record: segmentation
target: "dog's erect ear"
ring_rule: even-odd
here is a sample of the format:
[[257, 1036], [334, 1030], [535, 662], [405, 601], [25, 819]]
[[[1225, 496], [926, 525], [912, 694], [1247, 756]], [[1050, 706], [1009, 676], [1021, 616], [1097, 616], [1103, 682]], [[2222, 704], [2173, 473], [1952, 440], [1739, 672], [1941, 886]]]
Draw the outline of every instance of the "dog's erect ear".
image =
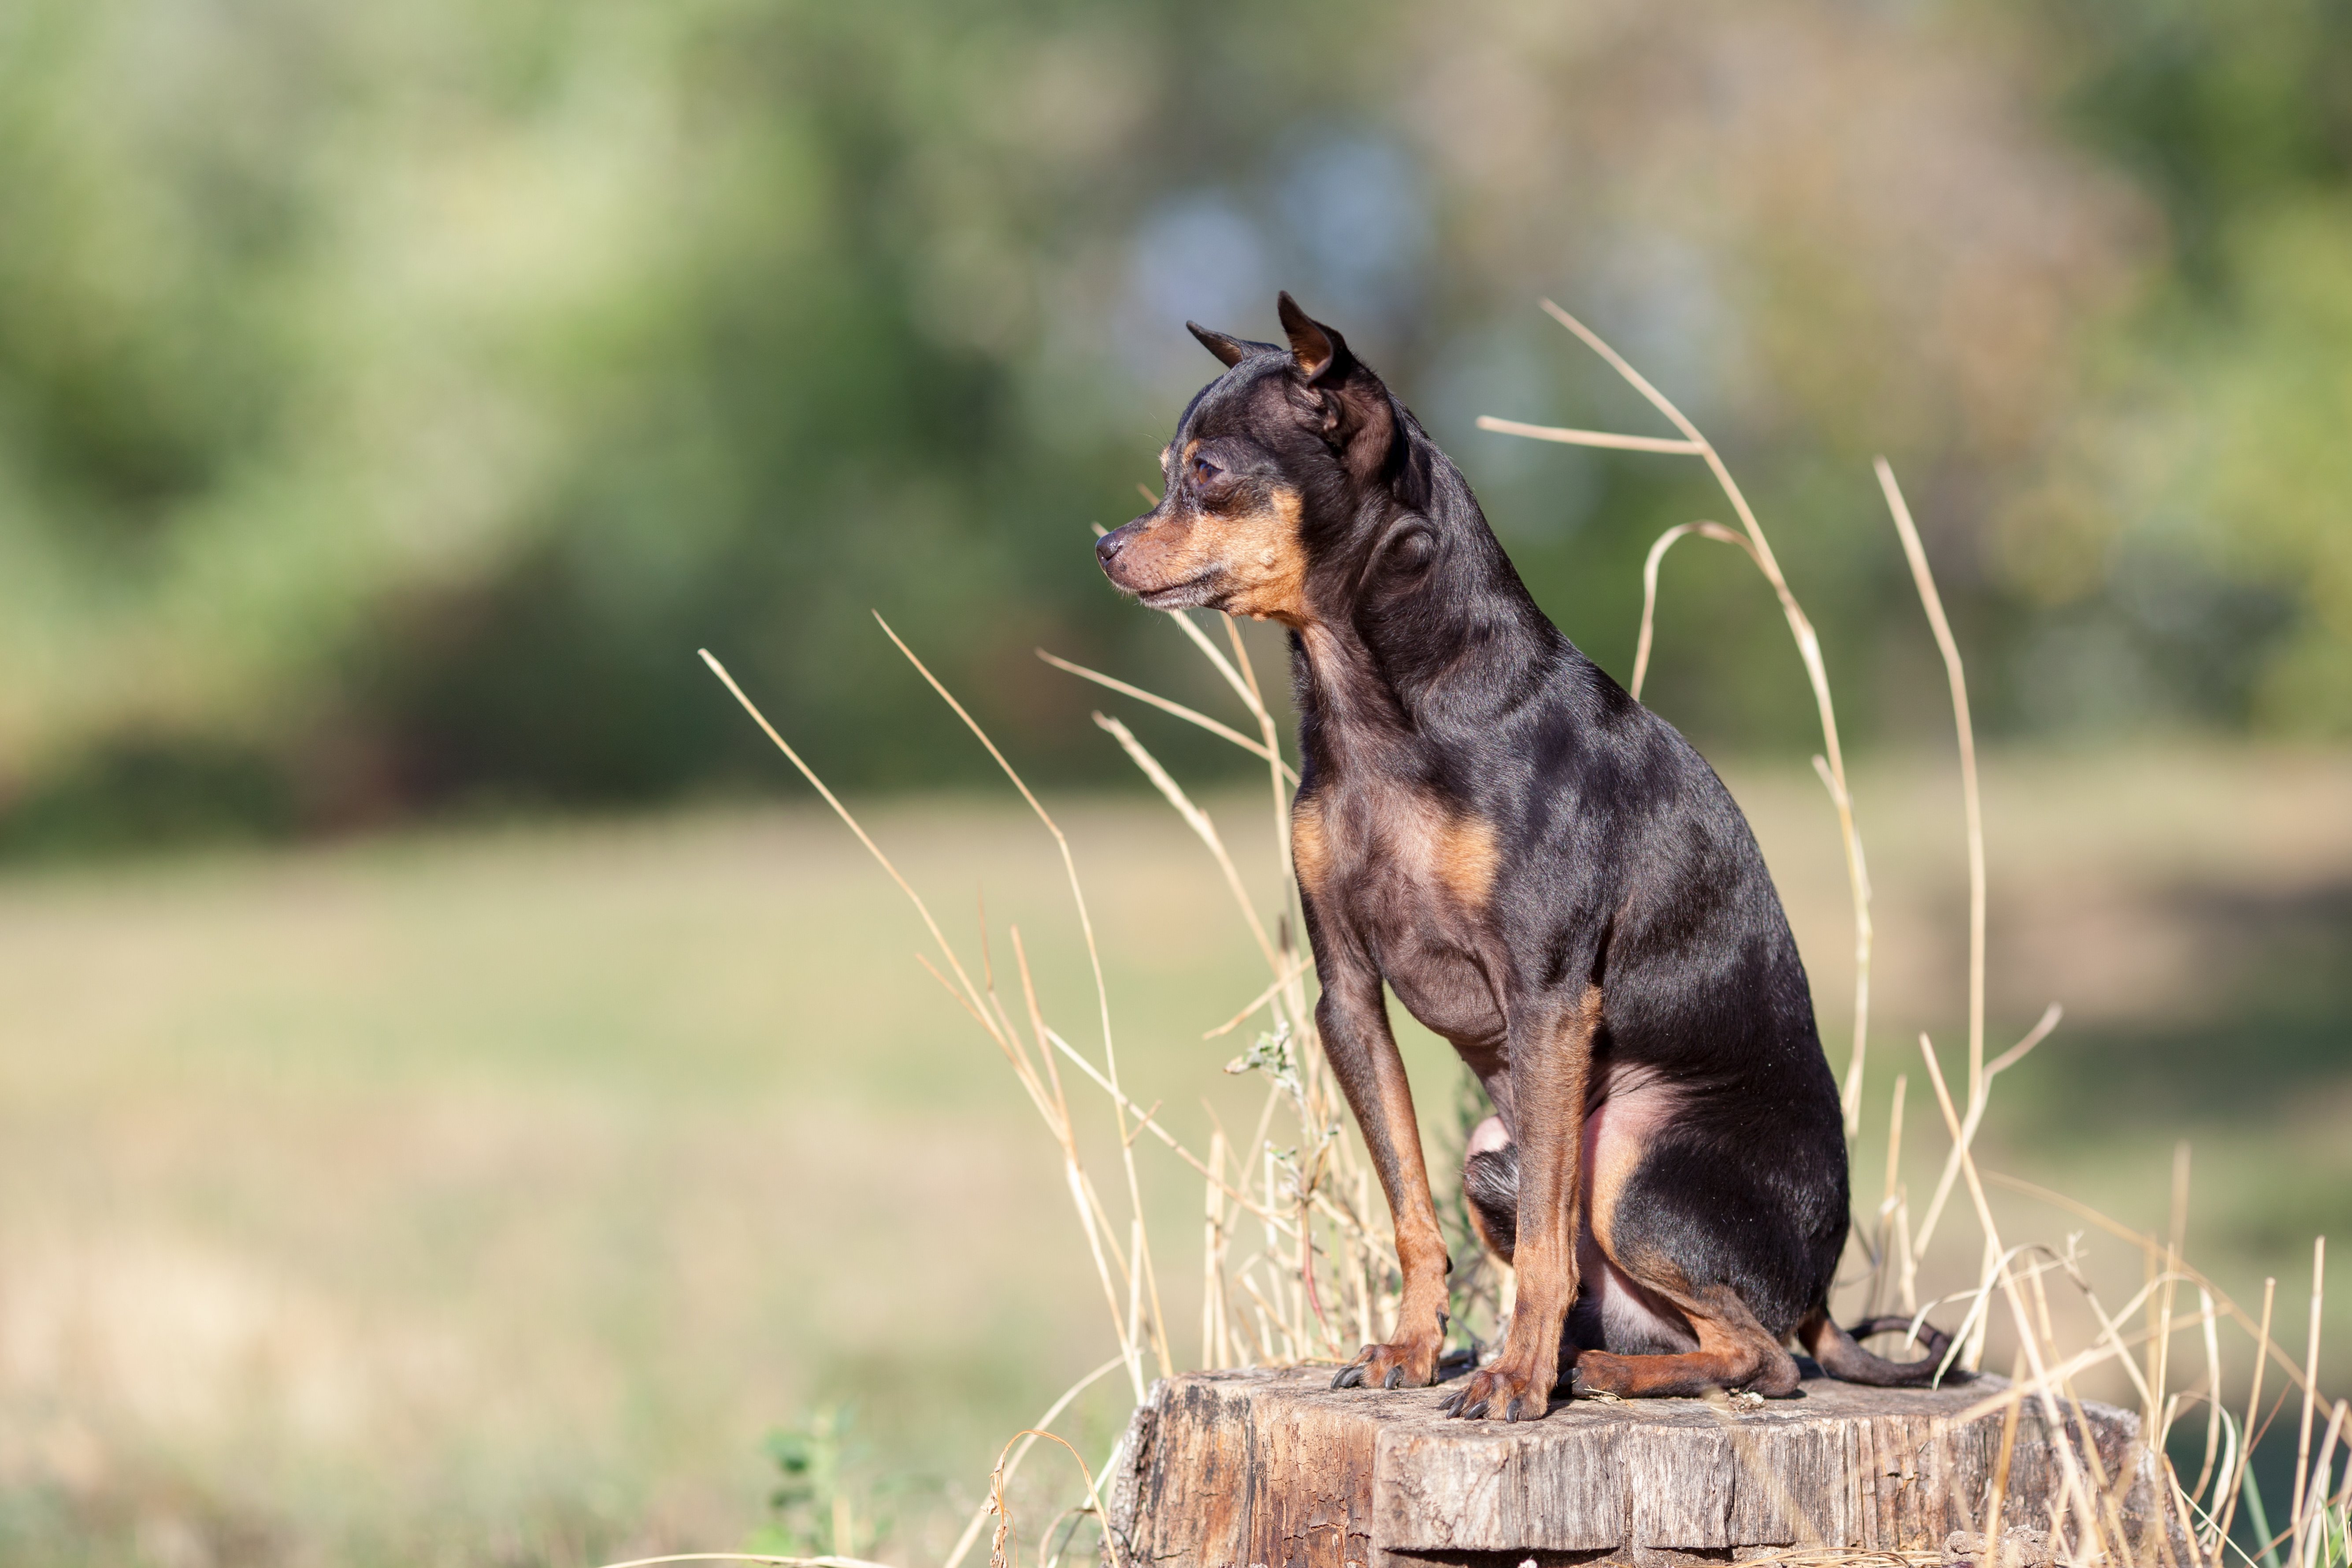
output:
[[1242, 359], [1256, 353], [1278, 351], [1278, 345], [1239, 339], [1188, 321], [1186, 324], [1189, 331], [1210, 353], [1229, 368], [1237, 364]]
[[1309, 318], [1286, 290], [1278, 296], [1278, 311], [1297, 365], [1311, 385], [1334, 384], [1345, 379], [1356, 362], [1339, 332]]
[[1278, 310], [1307, 395], [1315, 399], [1323, 437], [1340, 454], [1346, 466], [1360, 479], [1369, 479], [1386, 466], [1396, 435], [1394, 409], [1386, 388], [1370, 370], [1355, 358], [1339, 331], [1311, 319], [1285, 290], [1278, 297]]

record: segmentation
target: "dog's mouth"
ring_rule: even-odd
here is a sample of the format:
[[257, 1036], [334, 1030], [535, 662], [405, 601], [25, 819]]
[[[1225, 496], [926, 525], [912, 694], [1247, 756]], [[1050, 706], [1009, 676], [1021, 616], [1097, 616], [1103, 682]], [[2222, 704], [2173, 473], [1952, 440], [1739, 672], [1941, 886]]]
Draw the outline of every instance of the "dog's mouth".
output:
[[1136, 590], [1137, 601], [1149, 607], [1161, 609], [1197, 607], [1207, 603], [1213, 595], [1213, 585], [1221, 573], [1210, 571], [1169, 585]]
[[1212, 603], [1227, 578], [1227, 563], [1214, 557], [1215, 552], [1192, 549], [1181, 531], [1160, 533], [1149, 515], [1105, 536], [1097, 545], [1097, 562], [1112, 584], [1150, 608], [1165, 609], [1197, 607]]

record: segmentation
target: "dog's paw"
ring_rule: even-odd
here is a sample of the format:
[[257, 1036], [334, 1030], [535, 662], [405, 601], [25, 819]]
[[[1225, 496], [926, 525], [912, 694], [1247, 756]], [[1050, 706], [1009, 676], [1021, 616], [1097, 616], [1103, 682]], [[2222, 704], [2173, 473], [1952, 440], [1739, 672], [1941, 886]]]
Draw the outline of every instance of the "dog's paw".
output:
[[1333, 1390], [1355, 1387], [1387, 1389], [1426, 1386], [1435, 1382], [1442, 1341], [1403, 1342], [1365, 1346], [1352, 1362], [1342, 1367], [1330, 1384]]
[[1636, 1395], [1629, 1358], [1594, 1351], [1584, 1351], [1560, 1380], [1563, 1392], [1571, 1400], [1615, 1403]]
[[1613, 1390], [1599, 1383], [1589, 1373], [1588, 1360], [1597, 1353], [1586, 1352], [1560, 1376], [1557, 1387], [1568, 1400], [1611, 1405], [1621, 1403], [1623, 1397]]
[[1513, 1422], [1542, 1418], [1549, 1407], [1552, 1379], [1549, 1373], [1515, 1367], [1507, 1361], [1501, 1361], [1469, 1375], [1458, 1391], [1440, 1405], [1441, 1411], [1462, 1419], [1496, 1419]]

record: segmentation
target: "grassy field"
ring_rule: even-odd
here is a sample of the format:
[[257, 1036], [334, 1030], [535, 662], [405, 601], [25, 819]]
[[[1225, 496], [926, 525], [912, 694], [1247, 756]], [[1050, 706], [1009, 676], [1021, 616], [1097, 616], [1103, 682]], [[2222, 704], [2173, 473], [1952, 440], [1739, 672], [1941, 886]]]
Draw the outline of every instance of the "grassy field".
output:
[[[761, 1438], [837, 1403], [853, 1406], [860, 1509], [890, 1514], [892, 1561], [938, 1561], [1004, 1437], [1112, 1347], [1054, 1152], [999, 1058], [914, 961], [921, 927], [837, 823], [795, 805], [628, 822], [513, 826], [99, 868], [14, 872], [0, 880], [0, 1557], [11, 1563], [590, 1563], [645, 1551], [733, 1547], [762, 1520], [772, 1474]], [[1995, 1047], [2059, 999], [2069, 1020], [1995, 1098], [1987, 1159], [2153, 1226], [2166, 1213], [2175, 1140], [2194, 1141], [2190, 1250], [2233, 1288], [2272, 1271], [2299, 1314], [2313, 1232], [2352, 1227], [2352, 756], [2174, 751], [1996, 759], [1988, 773]], [[1129, 1089], [1187, 1133], [1255, 1116], [1255, 1095], [1217, 1071], [1237, 1042], [1201, 1040], [1264, 984], [1214, 867], [1156, 801], [1061, 802], [1099, 928]], [[1944, 763], [1887, 762], [1856, 775], [1880, 930], [1861, 1202], [1874, 1199], [1885, 1096], [1926, 1027], [1956, 1061], [1963, 1006], [1965, 888], [1956, 784]], [[1094, 1040], [1091, 992], [1051, 843], [1016, 805], [929, 799], [877, 805], [870, 821], [972, 959], [983, 893], [1001, 966], [1017, 922], [1063, 1033]], [[1852, 945], [1833, 820], [1807, 772], [1727, 769], [1763, 837], [1811, 963], [1833, 1060], [1843, 1066]], [[1145, 1149], [1178, 1355], [1197, 1342], [1198, 1183]], [[1108, 1446], [1128, 1397], [1114, 1377], [1061, 1423], [1092, 1460]], [[1268, 860], [1262, 794], [1213, 805], [1245, 868]], [[1425, 1106], [1450, 1094], [1450, 1058], [1416, 1031], [1407, 1044]], [[1916, 1092], [1907, 1134], [1915, 1191], [1946, 1147]], [[2331, 1364], [2352, 1368], [2352, 1315], [2336, 1311]], [[1951, 1258], [1973, 1259], [1974, 1227], [1954, 1216]], [[2078, 1225], [2054, 1214], [2020, 1226], [2054, 1239]]]

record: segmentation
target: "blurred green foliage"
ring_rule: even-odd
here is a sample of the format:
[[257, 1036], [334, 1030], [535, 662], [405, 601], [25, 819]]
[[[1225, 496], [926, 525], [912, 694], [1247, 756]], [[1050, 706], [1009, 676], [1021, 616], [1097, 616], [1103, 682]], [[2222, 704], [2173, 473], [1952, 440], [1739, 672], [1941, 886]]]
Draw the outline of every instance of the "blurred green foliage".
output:
[[2352, 10], [2331, 0], [2264, 0], [2235, 6], [2189, 0], [2073, 0], [2032, 13], [2050, 54], [2061, 123], [2134, 175], [2165, 218], [2164, 266], [2105, 352], [2070, 439], [2057, 447], [2053, 474], [2005, 542], [2008, 586], [2073, 630], [2053, 647], [2063, 688], [2068, 665], [2107, 671], [2109, 716], [2138, 721], [2174, 707], [2274, 732], [2340, 736], [2352, 730], [2352, 537], [2343, 526], [2352, 495]]
[[[883, 611], [1042, 775], [1111, 779], [1121, 764], [1082, 721], [1087, 692], [1028, 658], [1034, 644], [1150, 678], [1169, 636], [1098, 581], [1087, 524], [1124, 520], [1182, 400], [1213, 368], [1181, 331], [1185, 314], [1265, 336], [1282, 285], [1347, 331], [1464, 463], [1540, 598], [1594, 655], [1623, 674], [1648, 540], [1721, 502], [1674, 459], [1528, 447], [1475, 431], [1479, 412], [1650, 429], [1655, 419], [1530, 310], [1550, 293], [1614, 338], [1732, 452], [1826, 641], [1848, 723], [1860, 738], [1940, 732], [1932, 668], [1865, 464], [1896, 458], [1979, 666], [1991, 725], [2069, 731], [2189, 721], [2340, 733], [2352, 727], [2352, 196], [2346, 181], [2352, 25], [2333, 0], [2068, 0], [2065, 5], [1553, 6], [1498, 0], [1437, 16], [1403, 5], [805, 5], [797, 0], [509, 0], [363, 9], [305, 0], [20, 0], [0, 22], [0, 846], [18, 852], [351, 825], [453, 804], [639, 802], [772, 776], [754, 736], [692, 657], [709, 645], [830, 773], [860, 785], [968, 777], [975, 763], [866, 617]], [[1696, 548], [1669, 565], [1654, 700], [1710, 745], [1803, 745], [1808, 705], [1775, 610], [1736, 557]], [[1154, 741], [1193, 766], [1224, 760], [1174, 733]]]
[[769, 1520], [753, 1531], [743, 1549], [761, 1555], [793, 1557], [832, 1556], [871, 1560], [878, 1548], [891, 1538], [894, 1521], [887, 1505], [911, 1488], [910, 1478], [891, 1476], [875, 1481], [871, 1446], [849, 1437], [856, 1424], [854, 1411], [835, 1404], [811, 1409], [798, 1424], [771, 1431], [762, 1446], [777, 1474], [769, 1500]]
[[1051, 625], [1070, 588], [1020, 578], [1051, 536], [1083, 562], [1087, 444], [1073, 463], [1041, 463], [1000, 365], [918, 321], [911, 272], [952, 227], [1013, 251], [1039, 242], [1034, 207], [1065, 182], [1036, 169], [1037, 196], [1001, 188], [1012, 161], [968, 132], [996, 74], [1052, 17], [941, 34], [946, 11], [735, 5], [424, 6], [380, 16], [305, 4], [214, 9], [120, 4], [15, 8], [0, 135], [0, 379], [4, 384], [11, 680], [5, 743], [36, 805], [122, 772], [88, 757], [184, 749], [245, 752], [286, 773], [300, 811], [349, 817], [469, 792], [623, 799], [677, 789], [749, 751], [691, 650], [719, 646], [853, 777], [920, 774], [922, 742], [877, 717], [869, 604], [887, 605], [957, 672]]

